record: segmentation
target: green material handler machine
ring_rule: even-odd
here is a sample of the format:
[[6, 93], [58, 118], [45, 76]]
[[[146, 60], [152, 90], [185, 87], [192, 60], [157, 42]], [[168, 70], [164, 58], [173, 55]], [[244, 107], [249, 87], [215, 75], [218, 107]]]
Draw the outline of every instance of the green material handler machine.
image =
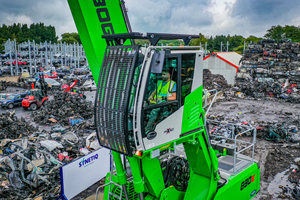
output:
[[[190, 40], [200, 36], [194, 35], [131, 32], [123, 2], [117, 1], [99, 1], [68, 0], [79, 33], [94, 77], [98, 86], [95, 104], [95, 121], [99, 143], [104, 147], [110, 149], [113, 160], [111, 170], [105, 178], [104, 199], [112, 200], [116, 199], [167, 200], [238, 199], [251, 199], [258, 193], [260, 185], [260, 168], [253, 158], [255, 139], [255, 131], [253, 142], [249, 146], [248, 150], [252, 149], [252, 157], [242, 155], [236, 146], [237, 138], [233, 138], [234, 144], [219, 144], [211, 140], [207, 127], [203, 99], [203, 52], [199, 46], [188, 46]], [[156, 46], [160, 40], [173, 40], [180, 39], [186, 44], [182, 46]], [[133, 44], [136, 39], [150, 40], [151, 45], [146, 48]]]

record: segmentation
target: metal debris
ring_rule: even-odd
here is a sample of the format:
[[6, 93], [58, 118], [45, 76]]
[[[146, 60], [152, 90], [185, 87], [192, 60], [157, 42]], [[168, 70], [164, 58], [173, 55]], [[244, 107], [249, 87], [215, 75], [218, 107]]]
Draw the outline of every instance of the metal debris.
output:
[[0, 114], [0, 139], [11, 138], [9, 139], [14, 139], [22, 137], [22, 136], [31, 134], [36, 131], [38, 130], [38, 128], [33, 126], [31, 123], [26, 122], [24, 118], [22, 118], [18, 119], [15, 115], [15, 111], [11, 112], [6, 111], [8, 112]]
[[203, 88], [207, 89], [208, 90], [217, 89], [218, 91], [222, 91], [230, 88], [230, 86], [227, 82], [223, 75], [217, 74], [212, 74], [210, 70], [208, 69], [203, 69]]
[[84, 119], [84, 120], [92, 118], [94, 113], [93, 106], [91, 102], [85, 100], [76, 94], [72, 94], [68, 92], [58, 92], [54, 94], [53, 99], [48, 101], [46, 106], [43, 107], [39, 110], [32, 113], [32, 117], [36, 123], [43, 124], [52, 124], [57, 122], [63, 125], [69, 125], [69, 118], [74, 117], [72, 118], [79, 119]]
[[270, 40], [263, 40], [258, 43], [249, 44], [244, 56], [241, 60], [242, 64], [236, 76], [236, 88], [231, 89], [232, 95], [239, 96], [236, 94], [242, 94], [247, 97], [258, 99], [265, 98], [275, 98], [285, 100], [283, 101], [298, 103], [300, 102], [300, 77], [299, 79], [300, 71], [300, 44], [298, 43], [286, 42], [276, 43]]

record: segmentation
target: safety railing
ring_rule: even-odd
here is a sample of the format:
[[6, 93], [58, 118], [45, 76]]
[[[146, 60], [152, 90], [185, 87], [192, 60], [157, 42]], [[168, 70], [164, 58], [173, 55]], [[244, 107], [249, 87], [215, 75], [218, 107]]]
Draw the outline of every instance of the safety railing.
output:
[[[210, 112], [209, 111], [217, 96], [218, 92], [216, 89], [212, 89], [214, 90], [203, 90], [204, 98], [205, 96], [204, 100], [204, 104], [203, 108], [204, 110], [207, 106], [208, 104], [207, 102], [209, 93], [211, 97], [212, 95], [213, 97], [213, 98], [211, 102], [210, 101], [209, 106], [207, 110], [206, 111], [205, 117], [206, 119], [206, 115]], [[215, 94], [212, 94], [213, 93]]]
[[[256, 139], [256, 129], [257, 128], [244, 125], [240, 125], [229, 123], [226, 122], [226, 123], [214, 120], [210, 120], [208, 119], [205, 121], [209, 124], [221, 124], [225, 125], [232, 126], [232, 131], [229, 137], [226, 137], [221, 135], [213, 134], [215, 133], [210, 134], [210, 137], [215, 137], [231, 141], [235, 142], [234, 143], [234, 151], [233, 158], [234, 156], [233, 165], [233, 174], [236, 174], [239, 170], [236, 169], [236, 163], [238, 155], [245, 151], [246, 150], [252, 148], [252, 152], [251, 159], [248, 164], [252, 164], [254, 161], [254, 154]], [[251, 133], [250, 134], [252, 133], [252, 142], [249, 142], [237, 139], [237, 137], [244, 135]], [[237, 151], [237, 142], [238, 142], [242, 144], [246, 144], [246, 147], [242, 148], [241, 150]], [[244, 128], [245, 130], [235, 135], [235, 131], [236, 127]]]

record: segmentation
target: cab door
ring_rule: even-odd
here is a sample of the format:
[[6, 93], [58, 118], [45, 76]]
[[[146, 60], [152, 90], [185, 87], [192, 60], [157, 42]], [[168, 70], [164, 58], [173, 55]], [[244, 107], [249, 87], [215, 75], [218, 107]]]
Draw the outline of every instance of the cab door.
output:
[[145, 89], [144, 100], [146, 103], [142, 110], [143, 121], [142, 119], [142, 134], [145, 150], [149, 149], [175, 139], [178, 138], [181, 131], [181, 125], [182, 111], [180, 110], [181, 94], [181, 90], [179, 86], [181, 85], [181, 78], [180, 74], [181, 68], [181, 55], [177, 54], [166, 54], [164, 61], [163, 68], [161, 73], [151, 73], [151, 70], [149, 73], [147, 85]]
[[22, 95], [17, 95], [14, 99], [14, 105], [18, 105], [17, 106], [22, 104], [23, 97], [22, 99], [21, 96]]

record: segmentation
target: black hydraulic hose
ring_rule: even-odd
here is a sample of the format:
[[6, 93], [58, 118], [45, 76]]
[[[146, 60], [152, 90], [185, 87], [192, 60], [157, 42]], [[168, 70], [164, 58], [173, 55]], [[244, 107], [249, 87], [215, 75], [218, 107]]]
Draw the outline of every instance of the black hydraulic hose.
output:
[[184, 158], [176, 156], [168, 160], [166, 166], [163, 177], [164, 177], [165, 188], [166, 187], [173, 185], [177, 190], [182, 191], [186, 191], [188, 185], [189, 175], [190, 172], [189, 169], [188, 161]]

